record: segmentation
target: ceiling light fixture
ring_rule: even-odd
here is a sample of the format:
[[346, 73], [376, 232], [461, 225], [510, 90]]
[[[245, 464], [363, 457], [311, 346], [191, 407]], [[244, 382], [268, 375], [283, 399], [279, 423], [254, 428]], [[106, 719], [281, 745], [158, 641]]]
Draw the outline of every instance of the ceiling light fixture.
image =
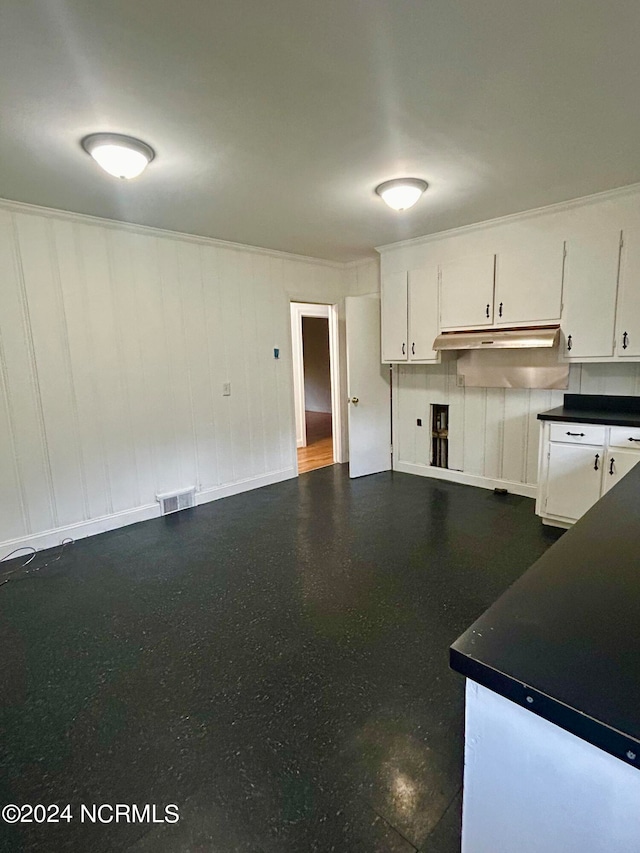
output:
[[375, 191], [383, 200], [388, 206], [397, 211], [405, 210], [411, 207], [417, 202], [428, 186], [427, 182], [421, 179], [413, 178], [401, 178], [384, 182], [377, 186]]
[[88, 136], [83, 139], [81, 144], [84, 149], [106, 172], [115, 177], [126, 179], [131, 179], [140, 175], [155, 155], [153, 149], [145, 143], [137, 139], [123, 135], [108, 133], [96, 133]]

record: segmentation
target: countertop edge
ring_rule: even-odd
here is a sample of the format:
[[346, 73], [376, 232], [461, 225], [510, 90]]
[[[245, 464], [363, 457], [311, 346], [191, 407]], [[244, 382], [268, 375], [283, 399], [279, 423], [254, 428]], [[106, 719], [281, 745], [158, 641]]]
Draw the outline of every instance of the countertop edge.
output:
[[622, 414], [617, 417], [615, 413], [608, 412], [598, 413], [571, 411], [554, 412], [554, 409], [547, 412], [538, 413], [537, 419], [543, 421], [593, 424], [628, 427], [640, 427], [640, 415], [636, 414]]
[[588, 716], [582, 712], [563, 703], [505, 673], [499, 671], [459, 651], [454, 642], [449, 651], [449, 661], [451, 669], [537, 715], [631, 766], [640, 769], [640, 741], [609, 726], [605, 723]]

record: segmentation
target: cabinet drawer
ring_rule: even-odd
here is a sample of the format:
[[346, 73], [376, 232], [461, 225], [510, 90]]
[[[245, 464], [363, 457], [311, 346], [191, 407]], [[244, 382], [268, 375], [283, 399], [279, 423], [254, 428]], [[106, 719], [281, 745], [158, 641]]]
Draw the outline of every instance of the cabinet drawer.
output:
[[609, 445], [613, 447], [617, 447], [629, 449], [636, 449], [640, 450], [640, 428], [628, 427], [610, 427], [610, 434]]
[[605, 440], [605, 428], [604, 426], [575, 423], [552, 423], [550, 426], [550, 441], [576, 444], [603, 445]]

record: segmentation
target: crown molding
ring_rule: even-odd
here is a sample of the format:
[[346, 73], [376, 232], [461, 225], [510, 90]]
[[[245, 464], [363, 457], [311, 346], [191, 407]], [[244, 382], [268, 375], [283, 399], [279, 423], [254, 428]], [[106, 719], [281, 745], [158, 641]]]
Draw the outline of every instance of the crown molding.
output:
[[377, 264], [379, 259], [378, 259], [377, 255], [368, 255], [367, 257], [353, 260], [345, 262], [342, 265], [344, 270], [349, 270], [369, 265], [370, 264]]
[[413, 246], [417, 246], [441, 239], [460, 235], [502, 224], [528, 219], [546, 214], [564, 211], [612, 199], [640, 193], [640, 182], [577, 198], [503, 216], [413, 238], [376, 247], [376, 251], [380, 253], [390, 250]]
[[0, 198], [0, 208], [12, 212], [23, 213], [76, 222], [150, 236], [154, 236], [233, 250], [258, 254], [281, 259], [328, 267], [339, 270], [345, 270], [346, 263], [290, 253], [284, 251], [259, 247], [208, 237], [105, 218], [85, 214]]

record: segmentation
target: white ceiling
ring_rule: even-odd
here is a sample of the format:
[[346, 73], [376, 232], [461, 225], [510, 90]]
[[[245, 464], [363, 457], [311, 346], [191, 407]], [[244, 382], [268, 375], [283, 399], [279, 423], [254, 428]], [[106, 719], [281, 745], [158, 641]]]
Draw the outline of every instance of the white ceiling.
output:
[[[640, 180], [640, 2], [634, 0], [281, 0], [2, 0], [0, 27], [0, 197], [346, 262], [369, 255], [375, 246], [631, 183]], [[125, 184], [105, 175], [78, 145], [84, 134], [113, 130], [142, 138], [154, 147], [158, 156], [140, 179]], [[414, 209], [401, 215], [387, 209], [373, 191], [377, 182], [404, 175], [426, 178], [431, 188]]]

